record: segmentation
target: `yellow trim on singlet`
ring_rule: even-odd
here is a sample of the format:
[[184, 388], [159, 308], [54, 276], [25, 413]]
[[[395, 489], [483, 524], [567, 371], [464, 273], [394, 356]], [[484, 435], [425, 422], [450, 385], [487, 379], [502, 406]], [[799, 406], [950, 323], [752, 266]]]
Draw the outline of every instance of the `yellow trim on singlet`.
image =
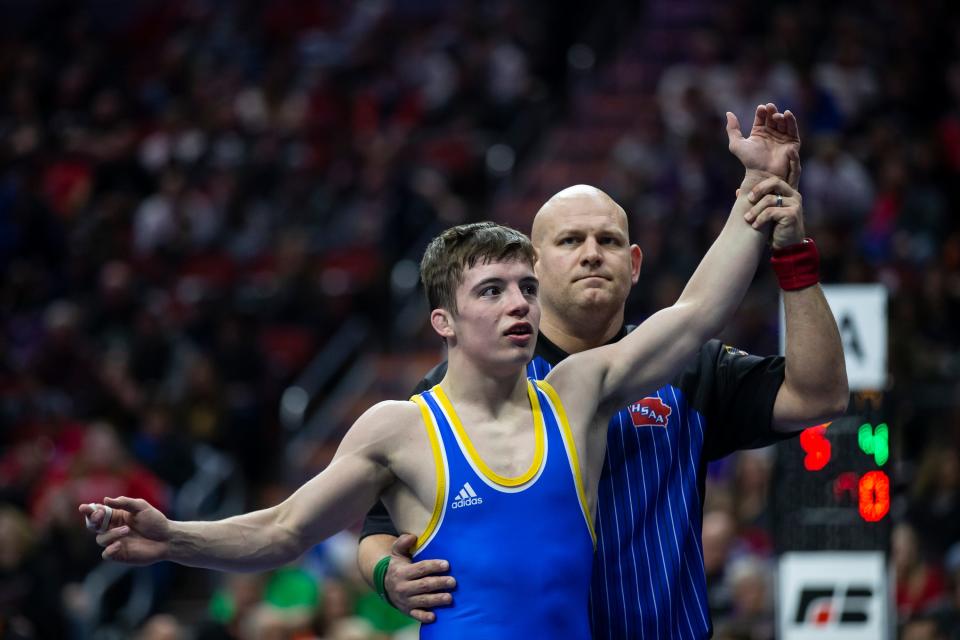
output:
[[547, 381], [539, 380], [535, 383], [545, 392], [550, 399], [561, 427], [561, 434], [567, 446], [574, 475], [577, 492], [591, 537], [596, 547], [597, 537], [594, 529], [593, 518], [588, 506], [581, 467], [576, 446], [565, 410], [555, 389]]
[[452, 405], [439, 384], [432, 389], [448, 417], [459, 439], [464, 446], [471, 461], [488, 479], [497, 484], [507, 487], [517, 487], [529, 482], [539, 471], [544, 459], [545, 424], [537, 394], [528, 380], [527, 389], [534, 417], [535, 445], [534, 457], [531, 466], [523, 475], [513, 478], [500, 475], [493, 471], [482, 459], [472, 443]]
[[431, 412], [426, 402], [419, 396], [414, 396], [410, 399], [419, 406], [430, 443], [436, 471], [436, 490], [434, 508], [425, 530], [418, 538], [413, 550], [417, 550], [428, 541], [439, 523], [445, 506], [446, 484], [446, 476], [441, 445], [433, 421]]

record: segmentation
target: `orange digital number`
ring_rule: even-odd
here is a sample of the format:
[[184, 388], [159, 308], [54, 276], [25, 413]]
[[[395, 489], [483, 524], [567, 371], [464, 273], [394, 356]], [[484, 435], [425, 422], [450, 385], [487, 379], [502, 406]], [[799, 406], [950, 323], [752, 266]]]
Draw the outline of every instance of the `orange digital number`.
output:
[[861, 516], [865, 521], [874, 522], [881, 520], [889, 511], [890, 505], [890, 492], [889, 479], [886, 473], [882, 471], [870, 471], [862, 476], [859, 482], [859, 511]]

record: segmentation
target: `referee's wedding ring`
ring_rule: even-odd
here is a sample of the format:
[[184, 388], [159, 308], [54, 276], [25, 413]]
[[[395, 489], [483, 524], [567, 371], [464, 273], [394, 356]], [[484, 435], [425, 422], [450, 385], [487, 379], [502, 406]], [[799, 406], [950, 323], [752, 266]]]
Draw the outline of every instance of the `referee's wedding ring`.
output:
[[90, 505], [94, 510], [101, 509], [105, 511], [104, 516], [99, 527], [95, 527], [89, 515], [85, 517], [86, 523], [86, 527], [91, 530], [95, 530], [98, 533], [103, 533], [108, 530], [112, 517], [113, 509], [109, 506], [101, 504], [91, 503]]
[[778, 207], [782, 207], [783, 203], [783, 199], [781, 194], [777, 194], [776, 206]]

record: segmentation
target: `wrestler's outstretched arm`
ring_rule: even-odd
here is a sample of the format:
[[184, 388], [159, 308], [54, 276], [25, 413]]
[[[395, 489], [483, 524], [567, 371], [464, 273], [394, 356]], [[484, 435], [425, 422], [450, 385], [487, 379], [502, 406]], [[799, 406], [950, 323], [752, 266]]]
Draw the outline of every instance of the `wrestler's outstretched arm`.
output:
[[[289, 563], [317, 543], [360, 519], [394, 478], [388, 464], [388, 452], [397, 445], [397, 424], [414, 415], [419, 420], [419, 410], [411, 403], [383, 402], [368, 410], [348, 431], [330, 465], [277, 506], [216, 521], [183, 522], [170, 520], [144, 500], [126, 497], [106, 498], [104, 503], [112, 509], [107, 530], [97, 535], [97, 543], [104, 547], [103, 558], [138, 565], [166, 560], [189, 566], [229, 571], [262, 571]], [[88, 519], [88, 527], [100, 530], [108, 511], [97, 505], [83, 504], [78, 508]]]

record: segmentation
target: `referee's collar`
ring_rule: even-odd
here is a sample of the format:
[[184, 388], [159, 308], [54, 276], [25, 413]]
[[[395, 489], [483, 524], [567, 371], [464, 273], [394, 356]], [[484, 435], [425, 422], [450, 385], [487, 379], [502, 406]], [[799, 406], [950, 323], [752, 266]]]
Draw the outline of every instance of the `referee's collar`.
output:
[[[538, 337], [535, 352], [535, 356], [539, 356], [554, 366], [570, 355], [563, 350], [549, 339], [545, 334], [541, 332]], [[608, 341], [604, 344], [611, 344], [617, 342], [628, 334], [635, 327], [631, 325], [623, 325], [617, 333]]]

